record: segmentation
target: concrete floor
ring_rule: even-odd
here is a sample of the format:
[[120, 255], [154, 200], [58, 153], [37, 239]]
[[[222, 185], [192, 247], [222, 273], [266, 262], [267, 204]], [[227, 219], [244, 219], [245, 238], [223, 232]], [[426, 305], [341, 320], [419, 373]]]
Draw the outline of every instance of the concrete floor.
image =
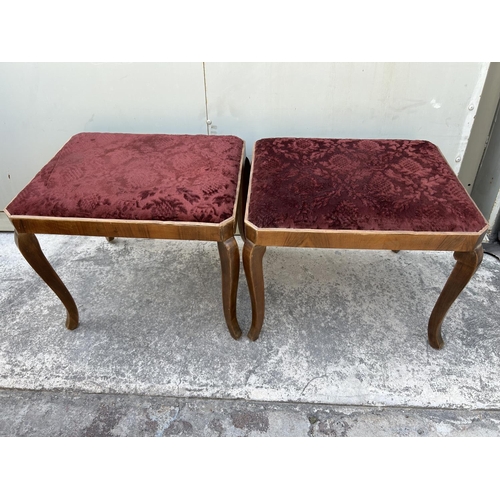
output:
[[[53, 293], [28, 266], [14, 245], [12, 233], [0, 233], [0, 436], [159, 435], [224, 436], [500, 436], [500, 261], [489, 255], [449, 313], [442, 328], [446, 348], [437, 352], [427, 344], [426, 329], [429, 314], [454, 264], [452, 253], [371, 251], [269, 248], [263, 260], [266, 283], [266, 317], [261, 337], [256, 343], [244, 338], [234, 342], [227, 331], [222, 313], [218, 251], [215, 243], [122, 239], [109, 243], [103, 238], [39, 235], [44, 252], [70, 290], [80, 310], [80, 325], [74, 332], [64, 329], [65, 310]], [[251, 317], [250, 301], [242, 269], [237, 309], [241, 327], [247, 332]]]

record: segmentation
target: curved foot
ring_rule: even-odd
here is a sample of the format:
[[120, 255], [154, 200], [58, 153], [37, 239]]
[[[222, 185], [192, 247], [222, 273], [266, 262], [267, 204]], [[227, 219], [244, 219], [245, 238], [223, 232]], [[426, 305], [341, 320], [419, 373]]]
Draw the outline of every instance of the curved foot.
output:
[[428, 337], [430, 345], [436, 349], [440, 349], [445, 345], [441, 335], [441, 325], [449, 309], [459, 295], [472, 277], [481, 263], [483, 256], [483, 249], [481, 244], [473, 252], [454, 252], [454, 257], [457, 262], [440, 295], [435, 305], [430, 317], [428, 327]]
[[35, 235], [28, 233], [19, 233], [15, 230], [15, 243], [26, 260], [35, 271], [60, 299], [67, 311], [66, 327], [71, 330], [75, 329], [78, 325], [79, 321], [78, 311], [75, 302], [66, 287], [45, 257]]
[[401, 252], [399, 251], [401, 250], [392, 250], [392, 252], [397, 253]]
[[242, 332], [237, 320], [236, 313], [236, 305], [240, 259], [238, 246], [234, 236], [223, 242], [218, 242], [218, 248], [221, 262], [222, 274], [222, 294], [224, 315], [226, 320], [227, 326], [231, 335], [235, 339], [240, 339]]
[[108, 242], [112, 242], [114, 239], [114, 237], [106, 237], [106, 238]]
[[252, 310], [252, 324], [248, 336], [253, 341], [257, 340], [260, 334], [263, 324], [265, 308], [264, 285], [262, 260], [267, 247], [255, 245], [247, 239], [245, 242], [243, 252], [243, 262], [251, 300]]

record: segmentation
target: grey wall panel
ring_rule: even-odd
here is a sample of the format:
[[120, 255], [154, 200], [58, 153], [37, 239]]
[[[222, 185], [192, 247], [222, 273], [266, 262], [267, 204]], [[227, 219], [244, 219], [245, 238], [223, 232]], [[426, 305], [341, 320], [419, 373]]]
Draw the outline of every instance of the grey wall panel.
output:
[[489, 63], [206, 63], [208, 109], [209, 117], [212, 122], [212, 133], [239, 135], [246, 138], [250, 151], [254, 141], [261, 137], [282, 136], [376, 138], [416, 138], [429, 140], [437, 144], [457, 173], [461, 163], [454, 160], [463, 156]]

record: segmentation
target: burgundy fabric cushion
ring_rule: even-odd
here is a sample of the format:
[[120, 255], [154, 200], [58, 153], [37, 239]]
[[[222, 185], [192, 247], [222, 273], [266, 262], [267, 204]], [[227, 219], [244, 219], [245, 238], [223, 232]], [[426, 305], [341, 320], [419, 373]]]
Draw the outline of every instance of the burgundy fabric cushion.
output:
[[38, 174], [7, 208], [11, 215], [22, 215], [89, 218], [202, 222], [218, 223], [232, 216], [235, 201], [238, 177], [244, 145], [242, 140], [233, 136], [177, 135], [99, 133], [82, 133], [74, 136]]
[[487, 223], [435, 145], [427, 141], [278, 138], [261, 139], [255, 145], [248, 221], [260, 228], [286, 228], [350, 230], [469, 232], [479, 232]]

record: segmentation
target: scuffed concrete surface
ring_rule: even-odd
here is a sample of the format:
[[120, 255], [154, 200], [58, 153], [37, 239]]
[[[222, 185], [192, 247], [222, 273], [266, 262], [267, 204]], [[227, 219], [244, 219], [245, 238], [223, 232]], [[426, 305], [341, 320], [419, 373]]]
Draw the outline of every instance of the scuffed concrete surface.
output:
[[[260, 340], [251, 343], [246, 337], [234, 342], [226, 329], [221, 306], [220, 267], [216, 243], [122, 239], [109, 243], [103, 238], [39, 235], [44, 252], [73, 295], [80, 311], [80, 325], [74, 332], [64, 329], [65, 311], [55, 295], [28, 266], [13, 243], [13, 233], [0, 234], [0, 389], [58, 390], [174, 397], [184, 397], [339, 405], [464, 409], [500, 409], [500, 266], [495, 258], [485, 255], [482, 266], [451, 309], [443, 325], [445, 348], [437, 352], [427, 344], [426, 331], [429, 315], [454, 263], [451, 252], [406, 252], [268, 248], [264, 260], [266, 291], [266, 317]], [[250, 301], [242, 268], [237, 311], [243, 331], [248, 331], [251, 318]]]
[[500, 432], [500, 410], [478, 410], [474, 411], [458, 410], [353, 407], [288, 403], [264, 403], [237, 401], [158, 397], [151, 396], [78, 394], [59, 392], [14, 391], [0, 391], [1, 418], [0, 423], [0, 436], [133, 436], [282, 437], [348, 437], [391, 436], [406, 437], [443, 436], [454, 437], [477, 436], [498, 436]]

